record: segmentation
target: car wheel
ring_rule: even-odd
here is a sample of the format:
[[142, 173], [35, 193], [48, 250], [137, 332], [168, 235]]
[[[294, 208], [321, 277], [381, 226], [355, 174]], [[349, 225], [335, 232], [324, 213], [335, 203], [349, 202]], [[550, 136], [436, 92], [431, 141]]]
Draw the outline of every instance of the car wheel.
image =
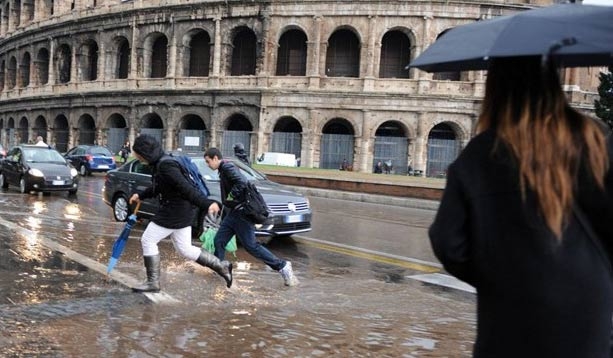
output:
[[87, 168], [85, 164], [82, 164], [79, 169], [79, 172], [81, 176], [86, 176], [88, 175], [88, 171]]
[[20, 192], [23, 193], [29, 193], [31, 189], [30, 190], [30, 186], [28, 183], [26, 178], [25, 177], [21, 177], [20, 182]]
[[8, 188], [9, 185], [5, 178], [5, 177], [1, 172], [0, 175], [0, 187], [4, 188], [4, 189]]
[[122, 222], [126, 221], [129, 215], [129, 209], [128, 200], [125, 195], [122, 194], [114, 198], [113, 203], [113, 214], [116, 221]]

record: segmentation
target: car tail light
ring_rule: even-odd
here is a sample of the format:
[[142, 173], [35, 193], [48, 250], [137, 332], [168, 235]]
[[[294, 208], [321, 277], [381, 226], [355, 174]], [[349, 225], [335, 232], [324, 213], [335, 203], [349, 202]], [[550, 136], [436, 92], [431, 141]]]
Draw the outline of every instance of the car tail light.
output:
[[86, 161], [91, 162], [93, 160], [93, 156], [91, 155], [86, 155], [85, 157]]

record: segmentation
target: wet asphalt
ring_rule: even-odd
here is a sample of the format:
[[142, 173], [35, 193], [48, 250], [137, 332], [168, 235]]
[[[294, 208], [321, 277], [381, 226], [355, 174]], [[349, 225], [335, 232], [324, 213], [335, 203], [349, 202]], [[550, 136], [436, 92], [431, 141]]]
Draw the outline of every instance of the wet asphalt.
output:
[[[440, 271], [426, 245], [419, 244], [431, 219], [432, 209], [405, 212], [400, 209], [388, 212], [387, 206], [363, 200], [346, 220], [348, 227], [326, 221], [337, 208], [348, 204], [328, 196], [311, 198], [320, 218], [313, 232], [268, 243], [269, 250], [291, 260], [301, 283], [298, 287], [284, 287], [280, 275], [253, 259], [240, 248], [236, 257], [229, 258], [236, 264], [234, 287], [227, 289], [220, 278], [210, 271], [179, 258], [168, 241], [161, 242], [163, 294], [153, 298], [131, 292], [125, 282], [135, 282], [144, 276], [138, 238], [143, 226], [134, 229], [116, 270], [122, 277], [118, 282], [103, 275], [112, 243], [124, 224], [110, 221], [108, 209], [96, 194], [101, 178], [87, 178], [85, 188], [91, 188], [90, 194], [81, 193], [74, 199], [61, 194], [24, 196], [10, 189], [0, 194], [2, 232], [0, 255], [0, 352], [7, 357], [172, 357], [195, 356], [228, 357], [315, 357], [320, 356], [357, 357], [469, 357], [474, 333], [474, 296], [465, 292], [427, 284], [406, 278], [427, 270]], [[361, 232], [382, 231], [367, 220], [373, 216], [387, 219], [388, 235], [400, 237], [408, 233], [421, 239], [402, 244], [391, 242], [382, 249], [373, 246], [364, 250], [353, 250]], [[394, 261], [395, 256], [414, 258], [408, 261]], [[409, 224], [403, 227], [399, 222], [410, 215]], [[323, 236], [329, 236], [331, 242], [323, 243]]]

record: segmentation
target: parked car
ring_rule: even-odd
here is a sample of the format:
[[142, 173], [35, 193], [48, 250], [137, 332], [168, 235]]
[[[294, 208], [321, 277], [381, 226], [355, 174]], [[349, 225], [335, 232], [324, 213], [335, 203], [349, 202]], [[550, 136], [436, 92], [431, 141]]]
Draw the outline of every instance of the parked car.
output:
[[10, 149], [5, 159], [0, 162], [0, 187], [7, 189], [9, 184], [14, 185], [19, 187], [21, 193], [28, 193], [32, 191], [48, 192], [55, 191], [68, 191], [69, 194], [75, 194], [78, 189], [79, 176], [77, 171], [59, 152], [52, 148], [33, 145], [19, 145]]
[[70, 149], [64, 156], [78, 171], [83, 176], [90, 175], [94, 172], [106, 172], [117, 168], [117, 166], [113, 155], [109, 149], [103, 146], [95, 145], [79, 145]]
[[[244, 164], [235, 158], [230, 158], [248, 180], [255, 182], [273, 215], [271, 222], [274, 226], [267, 225], [256, 229], [256, 235], [279, 236], [284, 236], [311, 230], [311, 221], [312, 213], [309, 200], [302, 195], [283, 185], [270, 181], [263, 174]], [[136, 190], [141, 190], [152, 185], [151, 180], [151, 167], [143, 164], [137, 160], [133, 160], [114, 170], [109, 171], [106, 175], [103, 190], [103, 201], [112, 207], [115, 220], [124, 222], [131, 213], [131, 209], [128, 204], [129, 194]], [[190, 154], [191, 159], [195, 162], [204, 178], [211, 193], [210, 198], [220, 202], [220, 186], [218, 173], [207, 166], [202, 155]], [[158, 198], [143, 200], [139, 210], [139, 216], [148, 219], [154, 216], [158, 208]], [[196, 235], [201, 232], [206, 212], [199, 212], [194, 222], [192, 232]]]

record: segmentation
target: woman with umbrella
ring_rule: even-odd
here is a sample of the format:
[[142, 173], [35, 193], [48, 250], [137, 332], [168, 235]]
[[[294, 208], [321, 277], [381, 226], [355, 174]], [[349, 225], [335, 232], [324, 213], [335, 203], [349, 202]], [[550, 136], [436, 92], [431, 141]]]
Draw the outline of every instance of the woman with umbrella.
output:
[[612, 209], [613, 181], [604, 130], [599, 124], [570, 107], [560, 86], [556, 67], [550, 62], [543, 64], [540, 56], [491, 59], [488, 71], [485, 96], [477, 126], [478, 133], [449, 168], [446, 187], [436, 218], [429, 232], [434, 252], [449, 273], [474, 286], [477, 291], [477, 337], [474, 349], [474, 357], [609, 357], [613, 298], [613, 286], [609, 255], [613, 238]]

